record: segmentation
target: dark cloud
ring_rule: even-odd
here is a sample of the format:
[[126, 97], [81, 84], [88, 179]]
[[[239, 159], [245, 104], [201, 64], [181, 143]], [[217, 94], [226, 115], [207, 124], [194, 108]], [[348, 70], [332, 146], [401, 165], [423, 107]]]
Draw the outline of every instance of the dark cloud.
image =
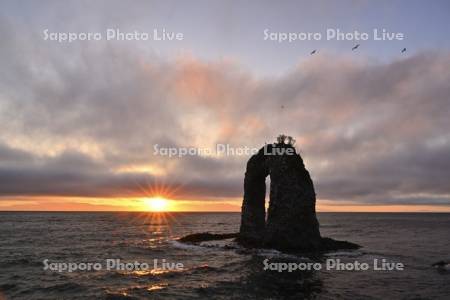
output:
[[148, 174], [136, 173], [117, 174], [109, 169], [107, 165], [97, 162], [88, 156], [75, 152], [64, 152], [57, 156], [37, 159], [30, 155], [26, 155], [20, 150], [16, 151], [3, 146], [0, 150], [0, 160], [15, 159], [15, 164], [2, 164], [0, 168], [0, 190], [2, 196], [31, 195], [97, 197], [107, 197], [111, 196], [118, 197], [149, 196], [154, 186], [158, 186], [165, 190], [172, 191], [175, 198], [189, 197], [200, 198], [216, 198], [231, 197], [239, 193], [238, 182], [232, 179], [227, 179], [219, 173], [215, 178], [198, 178], [186, 176], [170, 176], [171, 178], [158, 179]]

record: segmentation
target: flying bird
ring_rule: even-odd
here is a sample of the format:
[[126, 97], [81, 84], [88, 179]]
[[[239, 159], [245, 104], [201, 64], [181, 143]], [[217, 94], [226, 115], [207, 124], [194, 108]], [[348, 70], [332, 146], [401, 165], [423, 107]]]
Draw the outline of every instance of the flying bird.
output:
[[314, 50], [309, 54], [312, 55], [314, 54], [318, 51], [316, 49]]
[[360, 45], [361, 44], [359, 44], [355, 45], [352, 49], [352, 51], [356, 50]]
[[406, 48], [403, 48], [401, 52], [402, 53], [406, 52]]

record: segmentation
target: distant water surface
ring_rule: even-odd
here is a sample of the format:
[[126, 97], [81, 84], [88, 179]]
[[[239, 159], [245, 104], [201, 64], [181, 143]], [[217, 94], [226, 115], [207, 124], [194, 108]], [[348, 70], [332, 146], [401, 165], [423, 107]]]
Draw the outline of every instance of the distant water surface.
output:
[[[375, 258], [404, 263], [405, 271], [321, 271], [282, 273], [263, 270], [264, 259], [295, 261], [304, 258], [294, 255], [287, 255], [271, 250], [247, 251], [234, 245], [231, 241], [195, 246], [178, 243], [174, 239], [188, 234], [207, 231], [217, 233], [238, 232], [240, 213], [175, 213], [167, 214], [143, 213], [46, 213], [0, 212], [0, 298], [11, 299], [199, 299], [299, 299], [304, 298], [327, 299], [450, 299], [450, 276], [448, 271], [436, 269], [430, 265], [438, 261], [450, 259], [450, 214], [340, 213], [318, 213], [322, 235], [354, 242], [364, 246], [360, 251], [341, 251], [312, 259], [319, 261], [332, 257], [347, 262], [357, 261], [372, 263]], [[109, 258], [116, 258], [125, 261], [151, 262], [164, 259], [168, 262], [181, 262], [184, 266], [183, 270], [153, 272], [101, 271], [85, 271], [69, 273], [61, 273], [42, 270], [44, 258], [54, 262], [101, 262]]]

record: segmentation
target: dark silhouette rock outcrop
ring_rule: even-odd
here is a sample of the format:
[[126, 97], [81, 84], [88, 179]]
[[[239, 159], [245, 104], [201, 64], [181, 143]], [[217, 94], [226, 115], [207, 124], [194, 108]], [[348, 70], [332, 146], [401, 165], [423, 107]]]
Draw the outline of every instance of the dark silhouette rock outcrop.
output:
[[188, 235], [185, 236], [178, 239], [179, 242], [190, 243], [197, 243], [206, 241], [219, 240], [234, 238], [238, 237], [238, 233], [234, 233], [216, 234], [208, 232], [205, 232], [201, 233], [196, 233]]
[[[244, 196], [240, 230], [238, 242], [243, 245], [253, 247], [267, 247], [290, 251], [321, 251], [343, 249], [354, 249], [360, 247], [355, 244], [321, 237], [315, 209], [316, 197], [313, 183], [301, 157], [292, 145], [279, 140], [279, 143], [266, 145], [248, 160], [244, 183]], [[270, 175], [270, 198], [266, 222], [265, 205], [265, 198], [266, 190], [265, 179]]]
[[[302, 159], [293, 146], [295, 139], [280, 134], [275, 144], [266, 145], [250, 158], [247, 164], [244, 183], [244, 198], [242, 208], [240, 233], [226, 233], [216, 234], [207, 232], [191, 234], [179, 239], [180, 242], [197, 244], [204, 241], [221, 240], [235, 238], [238, 243], [246, 247], [253, 248], [267, 247], [289, 252], [316, 253], [346, 249], [357, 249], [361, 246], [350, 242], [321, 237], [315, 209], [316, 197], [314, 186], [309, 173], [306, 169]], [[268, 175], [270, 179], [270, 196], [267, 219], [265, 205], [266, 186], [265, 180]]]

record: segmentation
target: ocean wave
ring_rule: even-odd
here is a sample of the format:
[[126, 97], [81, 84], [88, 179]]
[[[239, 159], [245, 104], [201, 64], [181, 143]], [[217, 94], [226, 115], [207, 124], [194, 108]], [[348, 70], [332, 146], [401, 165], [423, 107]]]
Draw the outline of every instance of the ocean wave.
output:
[[0, 262], [0, 268], [14, 267], [23, 266], [42, 266], [42, 262], [39, 262], [25, 258], [16, 258], [18, 259], [5, 260], [7, 261]]
[[204, 250], [208, 248], [203, 246], [190, 244], [179, 242], [175, 240], [173, 240], [169, 242], [172, 246], [179, 249], [188, 250]]
[[0, 291], [6, 291], [11, 290], [16, 288], [17, 286], [18, 285], [14, 284], [4, 283], [6, 284], [1, 284], [0, 287]]
[[284, 253], [278, 250], [272, 249], [257, 249], [256, 252], [257, 255], [270, 258], [280, 258], [284, 259], [303, 260], [311, 260], [306, 257], [300, 256], [293, 254]]
[[342, 226], [343, 225], [335, 224], [320, 224], [320, 227], [323, 228], [341, 228]]
[[330, 257], [334, 257], [341, 256], [350, 257], [361, 256], [363, 253], [361, 251], [355, 250], [357, 251], [340, 251], [332, 252], [324, 254], [325, 256]]
[[444, 271], [446, 272], [450, 271], [450, 261], [440, 261], [433, 264], [432, 265], [432, 266], [440, 271]]
[[[172, 270], [164, 269], [151, 269], [147, 270], [127, 271], [116, 271], [114, 276], [127, 277], [143, 278], [150, 279], [154, 279], [158, 281], [164, 278], [172, 278], [181, 276], [185, 276], [193, 274], [201, 274], [209, 272], [222, 272], [223, 269], [211, 266], [207, 264], [201, 264], [193, 267], [178, 269], [170, 269]], [[105, 275], [109, 277], [111, 275]]]
[[83, 288], [83, 286], [79, 284], [72, 282], [65, 282], [67, 283], [62, 283], [46, 287], [44, 287], [38, 288], [41, 290], [47, 292], [55, 291], [58, 292], [72, 292], [80, 290], [84, 289]]
[[137, 300], [140, 299], [133, 296], [129, 295], [125, 293], [107, 293], [105, 297], [105, 300], [133, 300], [135, 299]]

